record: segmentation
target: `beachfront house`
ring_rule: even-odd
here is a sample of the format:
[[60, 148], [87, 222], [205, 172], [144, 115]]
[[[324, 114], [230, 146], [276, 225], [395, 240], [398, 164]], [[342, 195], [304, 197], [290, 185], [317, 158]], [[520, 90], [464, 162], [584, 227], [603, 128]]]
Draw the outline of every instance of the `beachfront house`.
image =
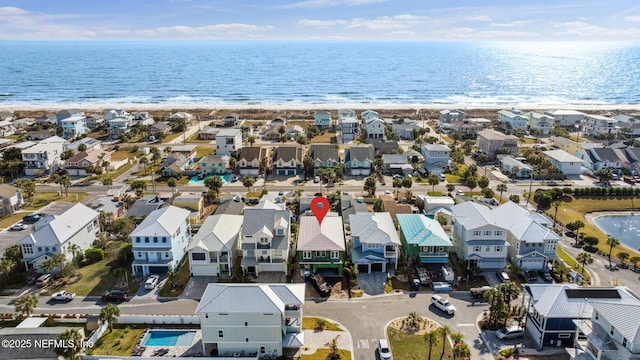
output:
[[545, 114], [554, 118], [555, 125], [561, 126], [569, 129], [570, 131], [579, 130], [582, 128], [582, 125], [585, 114], [579, 111], [573, 110], [568, 110], [558, 109], [556, 110], [545, 111]]
[[290, 176], [297, 175], [301, 169], [303, 157], [303, 147], [295, 145], [293, 146], [281, 146], [274, 149], [274, 154], [272, 159], [273, 173], [276, 175], [281, 175]]
[[224, 129], [219, 132], [216, 137], [216, 155], [230, 155], [232, 152], [237, 151], [243, 147], [242, 138], [242, 129], [231, 128], [229, 129]]
[[349, 110], [343, 109], [338, 111], [338, 126], [340, 133], [343, 144], [354, 140], [358, 137], [360, 125], [354, 110]]
[[315, 216], [301, 216], [300, 221], [298, 238], [296, 248], [297, 256], [300, 267], [301, 275], [308, 271], [314, 274], [319, 272], [325, 276], [342, 276], [342, 272], [346, 248], [342, 221], [342, 217], [338, 216], [326, 216], [320, 224]]
[[231, 276], [238, 253], [240, 234], [243, 219], [243, 215], [224, 215], [212, 215], [207, 218], [201, 226], [188, 247], [190, 272], [194, 276]]
[[503, 129], [508, 130], [518, 131], [523, 131], [527, 130], [528, 120], [526, 116], [520, 110], [514, 109], [508, 110], [502, 110], [498, 111], [499, 121]]
[[350, 147], [345, 150], [345, 159], [344, 159], [346, 174], [353, 176], [369, 176], [371, 173], [371, 169], [374, 158], [374, 152], [372, 147], [367, 145], [368, 146], [358, 146]]
[[82, 204], [78, 203], [60, 215], [52, 215], [44, 217], [34, 225], [34, 231], [18, 241], [23, 256], [23, 260], [27, 271], [45, 272], [42, 266], [43, 262], [51, 258], [58, 253], [65, 255], [66, 262], [72, 260], [76, 251], [81, 253], [92, 247], [99, 232], [99, 225], [98, 221], [99, 213]]
[[151, 212], [133, 231], [130, 235], [133, 244], [132, 251], [134, 258], [132, 265], [132, 273], [137, 276], [146, 276], [150, 274], [166, 274], [169, 269], [176, 272], [184, 256], [191, 237], [189, 221], [190, 211], [173, 206], [168, 206]]
[[501, 133], [491, 129], [486, 129], [478, 132], [478, 147], [483, 153], [488, 155], [490, 159], [495, 159], [498, 154], [509, 154], [514, 156], [518, 156], [518, 137]]
[[389, 267], [397, 270], [398, 260], [400, 256], [402, 244], [400, 240], [390, 213], [386, 212], [377, 212], [375, 213], [358, 213], [349, 215], [349, 223], [351, 234], [351, 254], [353, 263], [361, 273], [382, 272], [386, 272]]
[[616, 119], [600, 115], [586, 114], [584, 117], [584, 132], [589, 135], [595, 137], [610, 136], [615, 136], [619, 132], [620, 128]]
[[52, 174], [58, 171], [63, 162], [60, 158], [66, 140], [56, 136], [54, 136], [41, 141], [30, 147], [22, 149], [21, 155], [24, 166], [25, 175], [30, 176], [39, 176]]
[[195, 312], [200, 318], [200, 326], [202, 333], [202, 345], [205, 356], [232, 358], [237, 357], [256, 359], [279, 358], [283, 356], [283, 349], [289, 349], [293, 354], [304, 345], [304, 334], [302, 330], [303, 308], [305, 297], [305, 284], [225, 284], [209, 283]]
[[74, 138], [85, 134], [89, 132], [89, 130], [86, 124], [84, 115], [75, 115], [68, 118], [66, 118], [60, 121], [60, 125], [62, 128], [62, 136], [66, 138]]
[[549, 159], [553, 165], [557, 166], [560, 170], [565, 176], [570, 175], [579, 175], [582, 173], [582, 169], [584, 161], [580, 158], [560, 149], [550, 150], [543, 152]]
[[90, 114], [86, 115], [85, 120], [86, 125], [89, 130], [93, 130], [103, 126], [105, 122], [104, 115], [98, 114]]
[[528, 112], [528, 125], [529, 129], [532, 134], [549, 135], [555, 124], [554, 118], [548, 115], [535, 112]]
[[314, 114], [314, 122], [316, 126], [320, 129], [327, 129], [332, 125], [332, 121], [330, 112], [328, 111], [316, 111]]
[[444, 109], [446, 110], [441, 110], [439, 113], [439, 119], [440, 123], [450, 123], [459, 121], [463, 121], [466, 119], [467, 115], [464, 111], [460, 110], [450, 110]]
[[623, 132], [623, 130], [630, 136], [635, 137], [640, 136], [640, 122], [636, 116], [624, 115], [625, 114], [620, 114], [613, 117], [614, 119], [618, 121], [618, 125]]
[[385, 134], [386, 128], [384, 121], [376, 117], [370, 117], [368, 118], [363, 118], [364, 122], [363, 126], [366, 133], [366, 139], [384, 140], [386, 138]]
[[268, 148], [262, 147], [246, 147], [239, 149], [236, 155], [237, 161], [237, 168], [240, 175], [247, 175], [258, 176], [263, 170], [263, 159], [268, 159]]
[[453, 249], [453, 245], [447, 234], [438, 221], [423, 214], [396, 214], [401, 231], [400, 237], [404, 254], [414, 259], [418, 265], [429, 264], [445, 264], [449, 262], [448, 252]]
[[241, 243], [242, 257], [241, 265], [244, 272], [256, 276], [265, 271], [286, 273], [287, 269], [287, 263], [289, 256], [289, 243], [291, 235], [291, 213], [289, 210], [267, 209], [247, 208], [245, 210], [241, 233], [242, 237]]
[[154, 118], [146, 111], [140, 111], [138, 112], [133, 112], [132, 117], [133, 125], [146, 126], [150, 126], [154, 124]]
[[56, 122], [57, 126], [61, 126], [61, 122], [62, 120], [74, 117], [84, 117], [84, 111], [80, 109], [65, 109], [67, 110], [62, 110], [55, 114]]

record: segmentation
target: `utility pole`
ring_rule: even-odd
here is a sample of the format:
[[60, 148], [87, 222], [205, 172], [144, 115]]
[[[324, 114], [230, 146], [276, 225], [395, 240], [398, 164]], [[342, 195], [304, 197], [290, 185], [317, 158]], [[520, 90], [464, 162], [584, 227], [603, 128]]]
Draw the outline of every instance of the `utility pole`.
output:
[[532, 186], [534, 173], [533, 170], [530, 174], [530, 183], [529, 192], [527, 200], [527, 204], [531, 203], [530, 202], [531, 195], [532, 191]]

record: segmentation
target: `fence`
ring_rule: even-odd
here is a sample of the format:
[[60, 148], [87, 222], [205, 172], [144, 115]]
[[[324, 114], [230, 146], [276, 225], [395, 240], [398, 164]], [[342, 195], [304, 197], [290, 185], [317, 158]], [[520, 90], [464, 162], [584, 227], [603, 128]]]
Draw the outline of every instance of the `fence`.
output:
[[106, 320], [100, 327], [94, 331], [93, 331], [88, 340], [89, 343], [96, 344], [99, 339], [104, 332], [108, 327], [108, 323]]
[[200, 324], [200, 320], [199, 316], [193, 315], [121, 315], [118, 320], [118, 324], [150, 324], [187, 325], [195, 325]]

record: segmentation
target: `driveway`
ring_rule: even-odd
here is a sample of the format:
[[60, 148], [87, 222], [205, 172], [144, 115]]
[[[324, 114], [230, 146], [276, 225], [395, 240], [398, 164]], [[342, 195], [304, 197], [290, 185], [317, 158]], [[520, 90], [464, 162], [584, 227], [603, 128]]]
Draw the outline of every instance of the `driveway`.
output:
[[357, 276], [358, 283], [363, 290], [365, 294], [370, 295], [377, 295], [384, 294], [384, 288], [386, 284], [387, 278], [387, 274], [380, 272], [374, 272], [370, 273], [358, 273]]
[[186, 299], [191, 299], [200, 300], [206, 288], [209, 283], [218, 283], [218, 277], [212, 276], [192, 276], [188, 281], [183, 292], [179, 298]]

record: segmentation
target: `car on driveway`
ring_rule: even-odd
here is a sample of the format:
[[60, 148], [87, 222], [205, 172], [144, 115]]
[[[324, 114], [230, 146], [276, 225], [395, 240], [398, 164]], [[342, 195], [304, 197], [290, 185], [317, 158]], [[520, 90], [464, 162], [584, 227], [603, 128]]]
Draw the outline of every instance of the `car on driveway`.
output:
[[315, 176], [314, 179], [314, 183], [318, 183], [320, 182], [320, 178], [319, 176]]
[[497, 272], [497, 276], [500, 281], [503, 282], [509, 282], [510, 280], [510, 279], [509, 275], [505, 272]]
[[27, 229], [28, 227], [29, 226], [22, 222], [20, 222], [15, 224], [10, 227], [10, 230], [19, 231]]
[[51, 295], [51, 300], [58, 301], [69, 301], [73, 300], [76, 294], [63, 290], [55, 293]]
[[520, 327], [516, 326], [511, 326], [509, 327], [505, 327], [500, 329], [496, 331], [496, 336], [500, 339], [510, 339], [519, 338], [524, 336], [524, 329]]
[[30, 223], [34, 223], [38, 221], [42, 218], [42, 215], [40, 214], [31, 214], [26, 216], [25, 216], [22, 218], [23, 222], [28, 224]]
[[553, 278], [548, 271], [542, 270], [541, 269], [538, 273], [545, 281], [549, 282], [553, 281]]
[[122, 290], [108, 290], [103, 293], [101, 297], [102, 301], [117, 301], [121, 302], [125, 300], [126, 300], [127, 296], [126, 292]]
[[159, 275], [150, 275], [146, 281], [145, 284], [145, 289], [146, 289], [150, 290], [155, 288], [158, 283], [159, 279]]
[[436, 294], [432, 296], [431, 300], [431, 304], [432, 304], [439, 309], [444, 312], [450, 315], [452, 315], [455, 313], [456, 309], [449, 301], [441, 296]]
[[538, 277], [537, 276], [536, 272], [531, 270], [525, 270], [524, 272], [526, 276], [527, 281], [536, 281]]

